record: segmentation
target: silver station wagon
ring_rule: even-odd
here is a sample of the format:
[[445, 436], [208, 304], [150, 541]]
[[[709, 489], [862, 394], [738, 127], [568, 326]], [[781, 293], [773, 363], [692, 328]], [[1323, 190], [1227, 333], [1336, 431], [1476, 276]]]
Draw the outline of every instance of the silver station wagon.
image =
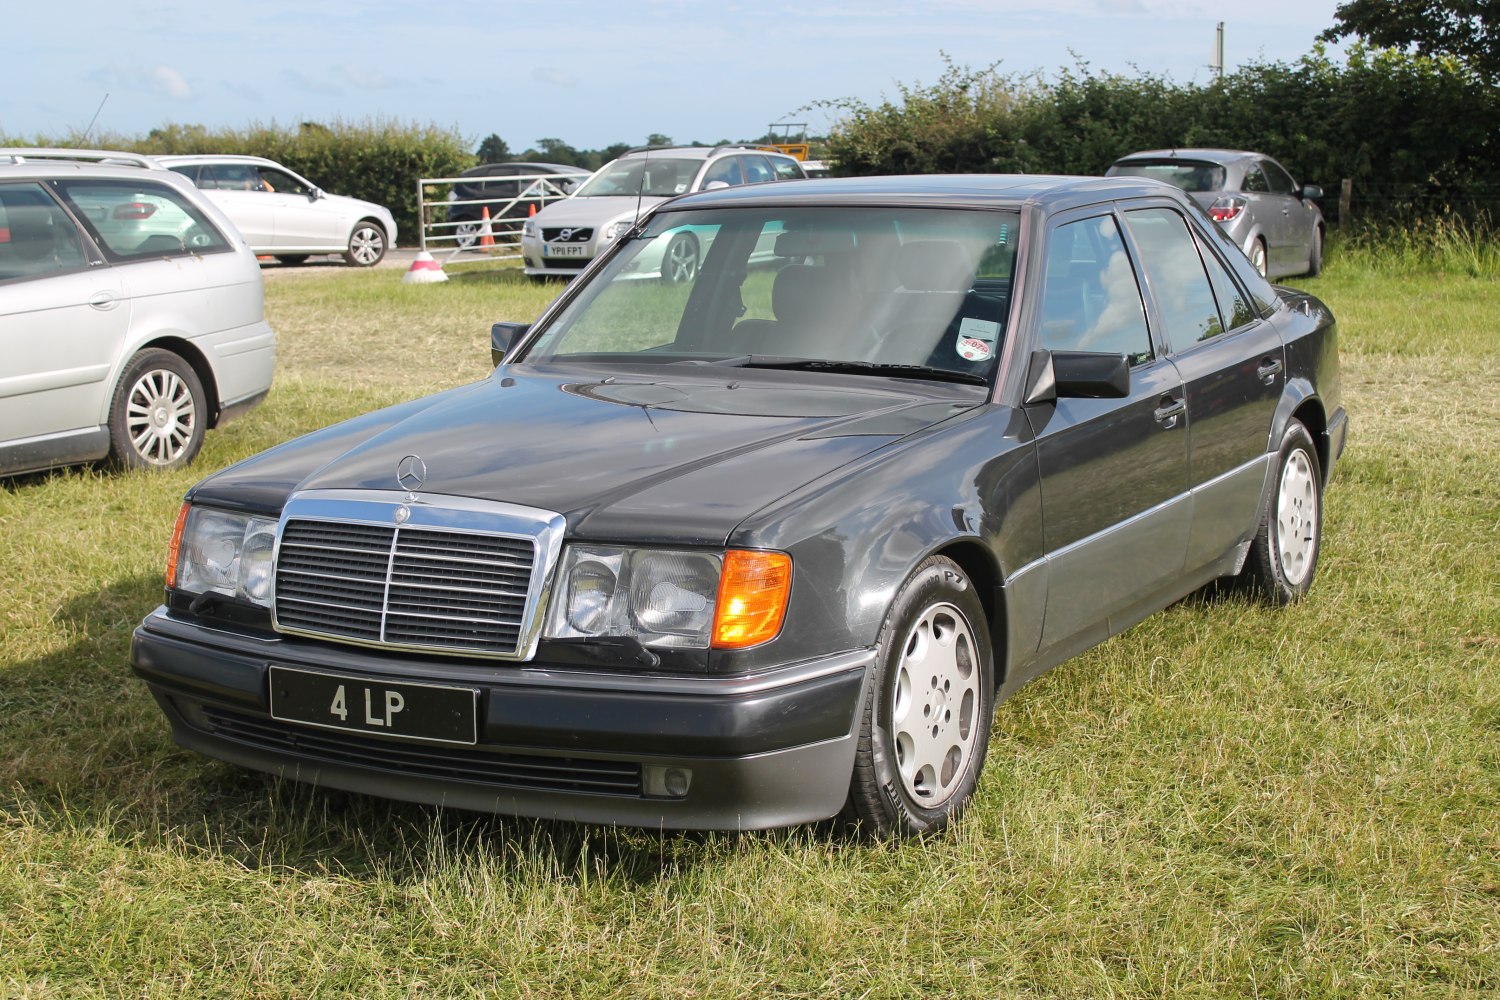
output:
[[[1346, 440], [1334, 319], [1318, 299], [1271, 285], [1183, 192], [1154, 180], [974, 175], [799, 181], [722, 189], [671, 200], [628, 230], [530, 327], [497, 323], [490, 344], [499, 365], [486, 380], [363, 416], [277, 447], [202, 480], [187, 495], [173, 540], [164, 602], [135, 632], [131, 657], [183, 745], [256, 769], [336, 788], [479, 810], [660, 828], [761, 829], [843, 816], [883, 836], [939, 830], [974, 796], [997, 705], [1031, 678], [1203, 586], [1230, 577], [1274, 604], [1302, 598], [1316, 575], [1324, 486]], [[699, 267], [680, 283], [635, 280], [639, 258], [655, 260], [685, 231], [713, 235]]]

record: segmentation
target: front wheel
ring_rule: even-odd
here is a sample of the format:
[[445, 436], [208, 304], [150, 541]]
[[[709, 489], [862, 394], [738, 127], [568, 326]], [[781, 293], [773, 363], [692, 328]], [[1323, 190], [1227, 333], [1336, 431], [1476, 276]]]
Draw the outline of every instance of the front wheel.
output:
[[120, 468], [170, 470], [190, 463], [202, 446], [207, 416], [207, 397], [197, 373], [184, 359], [169, 351], [151, 348], [136, 354], [127, 365], [116, 388], [110, 411], [111, 462]]
[[454, 241], [456, 248], [467, 249], [472, 247], [481, 236], [482, 224], [479, 220], [467, 219], [458, 223], [454, 228]]
[[347, 251], [344, 256], [347, 263], [354, 266], [369, 267], [379, 262], [386, 253], [386, 236], [384, 230], [377, 224], [368, 220], [364, 220], [357, 224], [351, 234]]
[[1324, 237], [1323, 229], [1315, 226], [1309, 257], [1307, 276], [1315, 277], [1321, 274], [1323, 261]]
[[985, 757], [992, 719], [994, 692], [993, 658], [983, 607], [966, 573], [952, 560], [936, 555], [919, 565], [897, 595], [881, 628], [873, 684], [865, 703], [845, 815], [877, 836], [911, 836], [940, 831], [959, 815], [974, 792]]
[[699, 261], [699, 250], [697, 242], [691, 234], [681, 232], [671, 240], [664, 253], [661, 272], [663, 280], [670, 284], [680, 284], [691, 281], [697, 272]]
[[1278, 454], [1274, 481], [1253, 540], [1245, 569], [1245, 579], [1261, 597], [1276, 605], [1286, 605], [1298, 600], [1310, 590], [1320, 549], [1322, 480], [1319, 458], [1311, 436], [1301, 422], [1292, 421], [1285, 431]]

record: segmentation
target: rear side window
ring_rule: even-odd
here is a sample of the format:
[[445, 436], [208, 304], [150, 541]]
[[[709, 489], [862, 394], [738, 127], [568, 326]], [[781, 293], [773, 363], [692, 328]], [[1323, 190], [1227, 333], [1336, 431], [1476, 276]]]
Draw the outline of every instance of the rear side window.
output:
[[155, 257], [229, 251], [231, 247], [228, 239], [184, 194], [166, 185], [148, 181], [100, 180], [59, 180], [53, 184], [112, 261], [122, 261]]
[[1172, 345], [1179, 350], [1186, 349], [1191, 343], [1207, 339], [1225, 331], [1217, 304], [1195, 242], [1183, 217], [1168, 209], [1148, 209], [1127, 212], [1126, 218], [1128, 227], [1139, 249], [1154, 298]]
[[0, 184], [0, 281], [45, 276], [86, 268], [87, 259], [80, 236], [74, 223], [38, 183]]

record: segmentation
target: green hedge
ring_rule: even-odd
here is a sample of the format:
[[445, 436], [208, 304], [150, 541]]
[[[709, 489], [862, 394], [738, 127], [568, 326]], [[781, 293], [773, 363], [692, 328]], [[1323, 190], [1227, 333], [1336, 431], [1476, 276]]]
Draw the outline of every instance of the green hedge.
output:
[[933, 86], [901, 88], [900, 99], [873, 106], [855, 100], [822, 103], [841, 116], [831, 131], [828, 150], [838, 172], [849, 175], [925, 172], [1005, 172], [1099, 174], [1120, 155], [1142, 149], [1197, 146], [1255, 149], [1277, 157], [1303, 182], [1325, 187], [1324, 211], [1335, 215], [1341, 179], [1353, 181], [1353, 216], [1366, 220], [1457, 212], [1478, 221], [1493, 218], [1500, 195], [1500, 89], [1487, 85], [1460, 62], [1355, 46], [1339, 66], [1318, 49], [1294, 63], [1255, 63], [1207, 84], [1179, 84], [1151, 73], [1132, 77], [1094, 73], [1083, 67], [1046, 79], [952, 66]]
[[425, 125], [373, 120], [362, 122], [305, 123], [294, 127], [254, 124], [244, 129], [210, 131], [199, 125], [171, 125], [152, 130], [144, 139], [106, 137], [89, 144], [150, 154], [243, 154], [263, 156], [278, 161], [329, 192], [360, 198], [389, 207], [395, 218], [402, 243], [414, 244], [418, 229], [416, 183], [419, 178], [453, 176], [475, 163], [469, 144], [458, 132]]

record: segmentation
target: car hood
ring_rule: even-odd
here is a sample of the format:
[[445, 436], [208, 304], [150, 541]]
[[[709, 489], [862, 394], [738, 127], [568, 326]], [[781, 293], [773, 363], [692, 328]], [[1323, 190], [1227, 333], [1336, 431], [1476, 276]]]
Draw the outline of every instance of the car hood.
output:
[[419, 455], [428, 470], [419, 494], [435, 504], [445, 495], [502, 501], [562, 513], [574, 538], [718, 545], [748, 516], [794, 490], [888, 443], [984, 403], [982, 388], [853, 376], [834, 378], [797, 373], [734, 370], [732, 378], [632, 369], [582, 369], [577, 365], [504, 365], [488, 380], [356, 419], [286, 444], [224, 470], [199, 484], [188, 499], [276, 514], [291, 492], [308, 489], [397, 490], [396, 465], [407, 455]]
[[536, 220], [538, 225], [550, 227], [590, 225], [595, 226], [603, 225], [621, 216], [628, 216], [638, 213], [643, 214], [652, 207], [667, 199], [658, 197], [601, 196], [597, 197], [573, 197], [551, 203], [537, 213]]

